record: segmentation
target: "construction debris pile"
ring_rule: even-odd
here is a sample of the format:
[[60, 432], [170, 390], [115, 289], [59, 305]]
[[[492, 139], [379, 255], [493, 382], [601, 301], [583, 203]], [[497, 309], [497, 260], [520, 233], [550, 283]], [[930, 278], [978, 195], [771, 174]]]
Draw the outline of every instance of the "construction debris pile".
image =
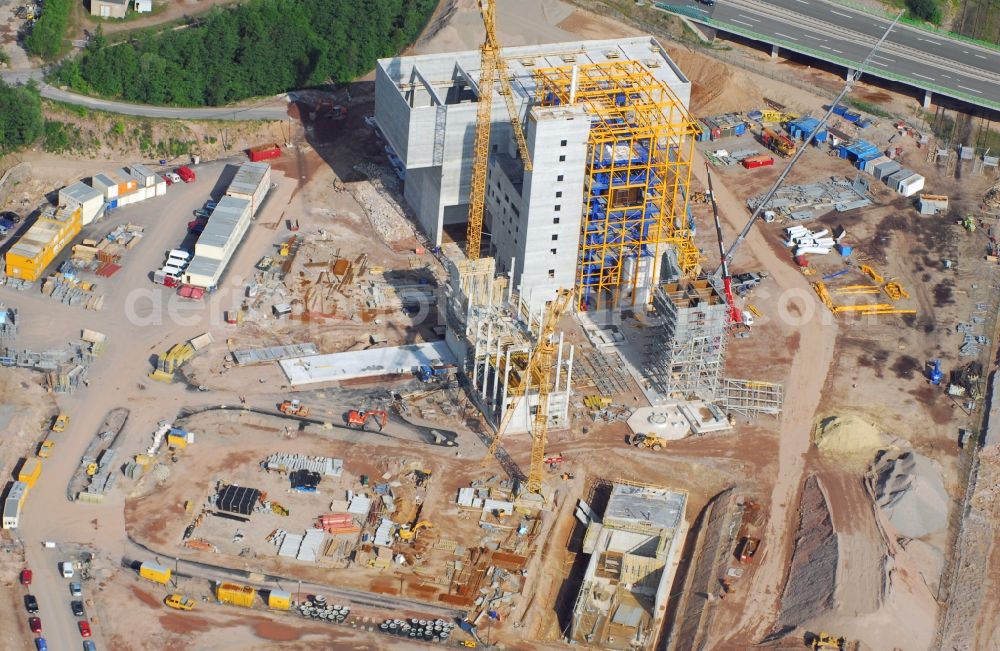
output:
[[983, 203], [988, 207], [992, 209], [1000, 209], [1000, 182], [988, 189], [984, 196]]
[[126, 224], [118, 226], [100, 240], [85, 239], [82, 243], [73, 246], [71, 258], [63, 263], [59, 268], [59, 273], [68, 278], [74, 278], [82, 271], [92, 272], [99, 276], [110, 277], [120, 269], [122, 259], [127, 252], [140, 242], [144, 234], [144, 227], [132, 224]]
[[873, 464], [868, 477], [875, 495], [877, 505], [901, 535], [915, 539], [944, 529], [947, 525], [950, 500], [940, 473], [929, 458], [913, 452], [895, 452], [881, 451]]
[[[843, 212], [872, 205], [872, 201], [869, 196], [869, 183], [859, 175], [852, 181], [844, 177], [832, 177], [828, 180], [804, 185], [782, 185], [765, 207], [765, 220], [779, 216], [793, 220], [802, 220], [816, 218], [833, 209]], [[763, 200], [764, 194], [747, 199], [747, 206], [753, 212]]]
[[392, 242], [414, 236], [414, 232], [410, 223], [394, 194], [398, 192], [399, 180], [398, 176], [386, 167], [369, 163], [354, 165], [354, 170], [368, 177], [368, 182], [351, 183], [348, 187], [352, 194], [365, 211], [379, 237], [386, 242]]
[[120, 434], [130, 414], [129, 409], [117, 408], [107, 414], [101, 427], [88, 445], [82, 456], [79, 464], [67, 488], [67, 497], [71, 500], [76, 500], [91, 503], [102, 503], [105, 495], [114, 487], [120, 464], [116, 462], [116, 445]]
[[[968, 323], [958, 323], [955, 328], [956, 332], [962, 335], [963, 341], [959, 350], [960, 357], [973, 357], [978, 356], [984, 346], [988, 346], [991, 339], [982, 332], [987, 320], [986, 317], [975, 313], [971, 315]], [[977, 304], [976, 309], [976, 313], [985, 313], [988, 309], [987, 304]]]

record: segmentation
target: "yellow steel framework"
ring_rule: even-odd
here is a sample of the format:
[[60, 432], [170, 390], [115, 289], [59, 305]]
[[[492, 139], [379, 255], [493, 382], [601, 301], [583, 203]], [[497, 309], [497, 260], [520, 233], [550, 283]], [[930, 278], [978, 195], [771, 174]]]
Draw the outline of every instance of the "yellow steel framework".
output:
[[532, 167], [526, 141], [511, 87], [509, 70], [501, 55], [495, 27], [495, 9], [494, 0], [478, 0], [484, 24], [486, 36], [481, 48], [481, 66], [473, 165], [469, 202], [469, 214], [467, 232], [466, 255], [469, 260], [479, 259], [485, 203], [494, 85], [498, 74], [500, 86], [500, 94], [504, 97], [515, 137], [526, 171], [531, 171]]
[[530, 470], [528, 474], [527, 491], [537, 495], [541, 490], [543, 476], [548, 424], [548, 404], [553, 382], [552, 370], [554, 365], [557, 346], [555, 332], [558, 322], [569, 308], [574, 296], [574, 290], [559, 290], [555, 299], [549, 304], [539, 337], [528, 357], [527, 367], [520, 377], [512, 400], [490, 445], [489, 451], [483, 461], [484, 466], [494, 458], [502, 437], [520, 402], [528, 392], [528, 384], [533, 384], [536, 388], [539, 401], [534, 414], [531, 435], [532, 440]]
[[693, 242], [687, 210], [695, 136], [699, 128], [677, 97], [640, 62], [631, 60], [615, 61], [538, 69], [534, 73], [537, 105], [547, 106], [583, 103], [591, 117], [585, 187], [586, 198], [577, 269], [578, 306], [580, 310], [611, 308], [638, 303], [640, 285], [654, 283], [659, 276], [659, 267], [666, 245], [673, 245], [682, 274], [689, 276], [698, 274], [702, 257]]

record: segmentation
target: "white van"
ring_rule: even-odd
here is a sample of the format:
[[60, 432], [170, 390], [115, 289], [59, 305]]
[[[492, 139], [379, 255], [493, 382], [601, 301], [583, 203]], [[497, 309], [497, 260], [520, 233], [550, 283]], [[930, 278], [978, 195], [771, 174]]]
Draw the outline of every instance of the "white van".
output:
[[179, 249], [175, 249], [169, 251], [167, 256], [168, 262], [175, 259], [181, 261], [187, 262], [190, 258], [190, 254], [183, 250]]
[[181, 267], [175, 266], [173, 262], [169, 262], [160, 270], [165, 274], [179, 279], [184, 270]]
[[67, 561], [60, 562], [60, 569], [63, 577], [68, 579], [73, 578], [74, 574], [73, 566], [71, 562]]

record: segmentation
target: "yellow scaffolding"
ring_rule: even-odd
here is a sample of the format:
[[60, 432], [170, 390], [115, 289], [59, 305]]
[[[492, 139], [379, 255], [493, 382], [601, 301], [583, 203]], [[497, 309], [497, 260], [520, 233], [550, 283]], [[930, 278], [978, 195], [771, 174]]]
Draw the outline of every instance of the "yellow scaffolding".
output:
[[698, 275], [702, 258], [693, 242], [688, 207], [692, 157], [698, 127], [678, 98], [639, 61], [626, 60], [538, 69], [534, 72], [536, 105], [550, 106], [582, 103], [592, 119], [585, 182], [585, 202], [577, 269], [578, 309], [585, 310], [611, 308], [651, 300], [651, 292], [644, 293], [659, 277], [661, 259], [668, 245], [673, 247], [680, 270], [686, 276]]

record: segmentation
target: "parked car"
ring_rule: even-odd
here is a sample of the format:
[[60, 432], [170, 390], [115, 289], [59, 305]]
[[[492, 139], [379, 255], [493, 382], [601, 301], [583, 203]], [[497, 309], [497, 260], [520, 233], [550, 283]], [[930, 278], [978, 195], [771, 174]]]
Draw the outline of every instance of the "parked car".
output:
[[63, 577], [69, 579], [73, 578], [74, 572], [72, 562], [68, 561], [64, 561], [59, 563], [59, 568]]
[[190, 234], [200, 235], [204, 230], [207, 224], [208, 220], [207, 218], [199, 218], [188, 222], [188, 230]]
[[29, 569], [23, 569], [20, 574], [20, 584], [26, 586], [31, 585], [33, 576], [33, 572]]
[[171, 172], [164, 175], [165, 180], [169, 183], [180, 183], [182, 180], [180, 176], [177, 173]]
[[42, 626], [40, 618], [36, 616], [37, 617], [29, 617], [28, 621], [31, 632], [35, 634], [40, 634], [42, 631]]
[[77, 617], [85, 617], [85, 612], [83, 602], [78, 600], [73, 600], [70, 604], [73, 615]]
[[88, 622], [84, 621], [79, 621], [78, 626], [80, 633], [83, 638], [90, 638], [92, 634], [90, 626]]
[[72, 596], [77, 597], [82, 597], [82, 585], [78, 582], [72, 582], [69, 586], [70, 592]]
[[30, 594], [24, 596], [24, 601], [26, 609], [29, 614], [37, 614], [39, 610], [37, 600], [35, 596]]
[[7, 211], [0, 213], [0, 220], [8, 220], [10, 223], [15, 224], [20, 223], [21, 217], [18, 213], [10, 211]]
[[51, 431], [55, 432], [60, 433], [65, 431], [68, 425], [69, 421], [69, 416], [64, 414], [59, 414], [51, 428]]
[[217, 201], [213, 200], [209, 199], [211, 200], [207, 200], [204, 206], [206, 210], [212, 211], [217, 207], [218, 203]]
[[48, 651], [47, 643], [44, 637], [35, 638], [35, 642], [37, 651]]
[[186, 166], [181, 166], [174, 171], [182, 181], [183, 180], [186, 184], [192, 182], [196, 180], [196, 176], [193, 170]]
[[90, 640], [85, 640], [83, 643], [83, 647], [84, 651], [96, 651], [96, 646], [94, 642]]
[[203, 209], [197, 209], [193, 211], [193, 215], [198, 218], [203, 218], [207, 219], [210, 215], [210, 211]]

